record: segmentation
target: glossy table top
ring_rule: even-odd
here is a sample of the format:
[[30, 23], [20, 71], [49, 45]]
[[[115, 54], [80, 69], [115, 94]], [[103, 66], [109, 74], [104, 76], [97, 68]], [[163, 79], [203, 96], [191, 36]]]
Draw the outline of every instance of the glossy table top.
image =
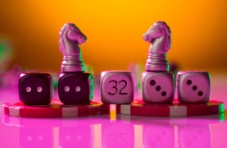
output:
[[[7, 102], [13, 102], [18, 101], [17, 89], [2, 89], [0, 91], [0, 103], [1, 107], [0, 116], [1, 120], [0, 127], [0, 148], [11, 147], [11, 148], [18, 147], [26, 148], [33, 147], [31, 148], [40, 147], [55, 148], [59, 147], [63, 148], [72, 147], [109, 147], [140, 148], [144, 147], [167, 148], [167, 147], [174, 148], [220, 148], [227, 147], [227, 142], [226, 138], [227, 130], [227, 113], [219, 115], [201, 116], [186, 118], [141, 117], [137, 116], [117, 115], [113, 112], [109, 115], [98, 116], [67, 119], [61, 119], [23, 118], [5, 116], [2, 111], [2, 103]], [[221, 75], [221, 76], [212, 77], [212, 89], [211, 98], [216, 100], [223, 101], [226, 105], [227, 101], [227, 80], [225, 76]], [[98, 91], [96, 95], [96, 101], [99, 96]]]

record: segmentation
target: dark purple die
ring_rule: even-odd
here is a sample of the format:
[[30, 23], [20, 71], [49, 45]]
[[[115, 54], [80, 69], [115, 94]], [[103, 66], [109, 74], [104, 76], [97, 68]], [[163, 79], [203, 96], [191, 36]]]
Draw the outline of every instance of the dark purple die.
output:
[[58, 92], [61, 102], [67, 105], [80, 104], [89, 104], [90, 100], [92, 100], [92, 99], [94, 95], [94, 85], [93, 76], [89, 73], [78, 72], [75, 72], [71, 73], [65, 73], [61, 74], [59, 79], [58, 86]]
[[52, 77], [50, 74], [46, 73], [25, 73], [20, 75], [19, 84], [19, 97], [22, 102], [26, 105], [45, 105], [50, 104], [52, 96]]

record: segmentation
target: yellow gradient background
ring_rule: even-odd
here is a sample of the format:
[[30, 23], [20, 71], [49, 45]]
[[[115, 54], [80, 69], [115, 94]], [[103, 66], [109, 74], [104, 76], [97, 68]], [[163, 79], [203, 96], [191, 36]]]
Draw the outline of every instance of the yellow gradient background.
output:
[[14, 63], [18, 63], [30, 69], [35, 69], [43, 71], [59, 71], [62, 59], [62, 55], [59, 50], [58, 41], [58, 32], [65, 22], [74, 22], [88, 38], [88, 42], [81, 46], [83, 53], [83, 59], [85, 63], [93, 66], [95, 72], [100, 72], [104, 70], [127, 69], [128, 64], [133, 62], [145, 64], [148, 54], [149, 44], [143, 41], [142, 36], [155, 21], [162, 20], [166, 22], [170, 27], [172, 32], [172, 44], [171, 49], [168, 54], [169, 61], [177, 61], [184, 69], [193, 70], [198, 69], [219, 72], [227, 71], [227, 5], [225, 0], [211, 0], [201, 1], [193, 0], [189, 1], [165, 0], [102, 0], [0, 0], [0, 36], [5, 36], [11, 39], [14, 45], [15, 53]]

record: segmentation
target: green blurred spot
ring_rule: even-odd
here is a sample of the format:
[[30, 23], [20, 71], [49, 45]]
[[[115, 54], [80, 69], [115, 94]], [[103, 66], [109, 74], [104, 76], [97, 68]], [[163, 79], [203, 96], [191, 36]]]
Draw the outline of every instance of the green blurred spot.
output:
[[225, 121], [225, 113], [220, 113], [219, 116], [219, 118], [221, 122]]
[[0, 60], [3, 58], [7, 48], [5, 45], [1, 44], [0, 45]]
[[224, 103], [220, 105], [219, 108], [219, 117], [220, 121], [224, 121], [225, 119], [225, 112]]
[[91, 73], [88, 78], [89, 79], [90, 87], [90, 94], [89, 99], [92, 100], [94, 96], [94, 87], [95, 89], [94, 79]]

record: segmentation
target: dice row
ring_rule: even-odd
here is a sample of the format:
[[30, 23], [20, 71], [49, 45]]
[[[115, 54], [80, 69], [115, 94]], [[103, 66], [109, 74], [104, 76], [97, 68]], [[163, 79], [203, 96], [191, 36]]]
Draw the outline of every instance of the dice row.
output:
[[[191, 71], [185, 72], [181, 71], [183, 72], [178, 72], [177, 77], [177, 89], [178, 99], [180, 103], [206, 103], [209, 101], [210, 93], [210, 78], [208, 72], [196, 71]], [[174, 90], [175, 92], [174, 83], [174, 76], [172, 72], [144, 72], [142, 76], [142, 97], [143, 101], [147, 104], [169, 104], [173, 102], [174, 98]], [[116, 104], [130, 104], [133, 100], [133, 80], [132, 76], [130, 72], [103, 72], [101, 76], [101, 97], [103, 103]]]
[[[59, 76], [58, 86], [58, 90], [59, 98], [61, 102], [67, 105], [82, 104], [88, 104], [92, 99], [94, 95], [94, 84], [93, 77], [90, 73], [77, 72], [72, 73], [64, 73]], [[103, 103], [108, 104], [129, 104], [133, 102], [134, 96], [134, 84], [132, 74], [131, 72], [123, 71], [104, 71], [101, 75], [101, 99]], [[177, 89], [178, 99], [180, 103], [205, 103], [209, 101], [210, 93], [210, 80], [209, 73], [200, 71], [194, 72], [190, 71], [188, 72], [179, 72], [177, 75]], [[174, 98], [174, 77], [173, 73], [169, 72], [144, 72], [142, 76], [142, 97], [143, 101], [147, 104], [169, 104], [173, 102]], [[29, 73], [25, 74], [21, 74], [19, 82], [19, 97], [22, 102], [27, 105], [45, 105], [51, 103], [52, 93], [52, 78], [50, 74], [46, 73]]]
[[[58, 82], [58, 92], [59, 98], [62, 103], [67, 105], [80, 104], [89, 104], [90, 101], [93, 97], [94, 84], [93, 77], [90, 73], [76, 72], [72, 73], [66, 73], [60, 74]], [[28, 73], [26, 74], [22, 74], [20, 75], [19, 84], [19, 97], [22, 102], [26, 105], [46, 105], [50, 103], [51, 101], [53, 89], [52, 84], [52, 77], [50, 74], [46, 73]]]

